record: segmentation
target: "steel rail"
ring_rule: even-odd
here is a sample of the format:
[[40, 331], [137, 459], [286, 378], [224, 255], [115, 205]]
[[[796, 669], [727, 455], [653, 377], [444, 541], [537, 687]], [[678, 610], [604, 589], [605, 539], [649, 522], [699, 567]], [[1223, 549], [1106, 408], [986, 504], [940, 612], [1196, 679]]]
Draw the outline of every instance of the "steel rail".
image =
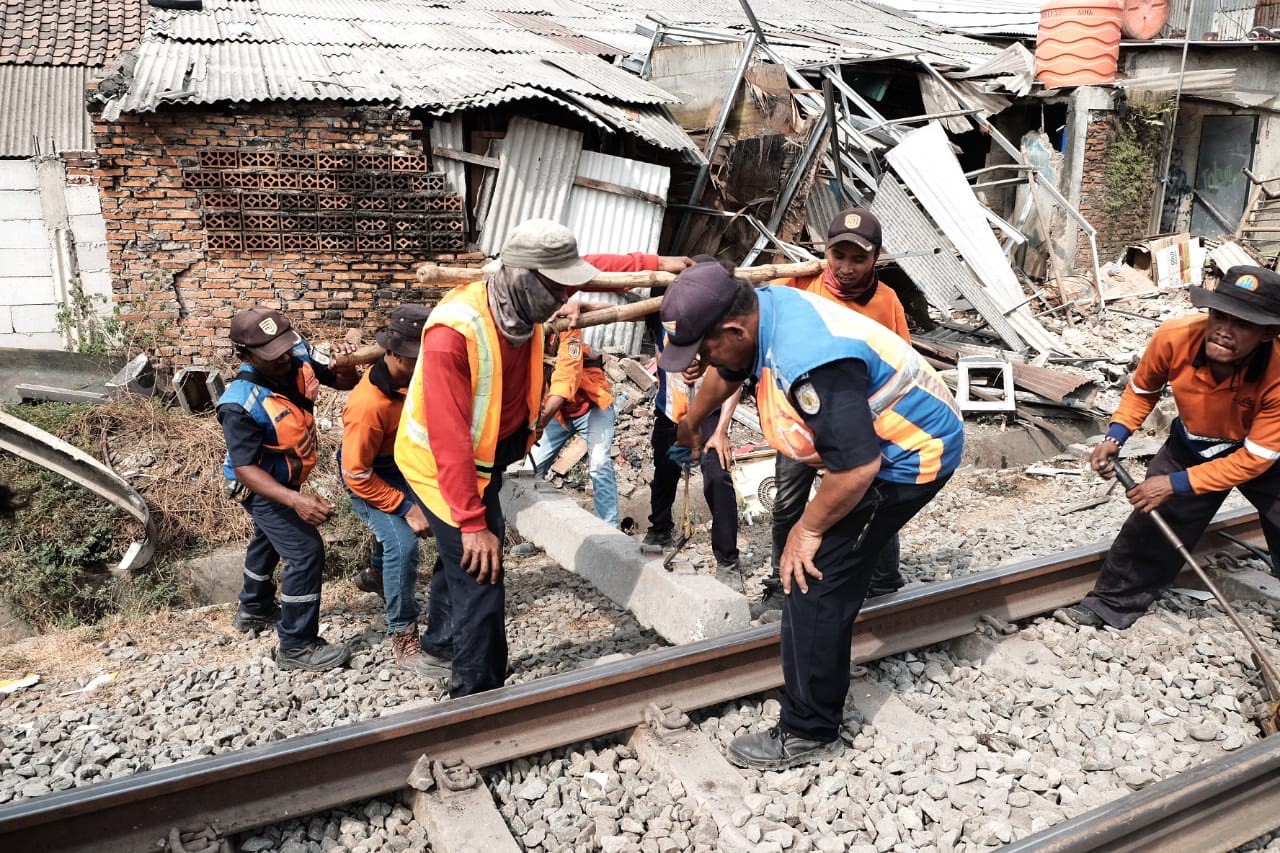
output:
[[1168, 778], [1000, 849], [1001, 853], [1079, 853], [1159, 850], [1163, 853], [1207, 853], [1229, 851], [1280, 826], [1280, 737], [1269, 737]]
[[[222, 836], [402, 789], [416, 760], [423, 754], [442, 759], [461, 758], [476, 769], [636, 727], [651, 703], [671, 703], [686, 711], [716, 705], [780, 686], [779, 625], [773, 624], [557, 675], [230, 754], [195, 760], [0, 807], [0, 850], [125, 851], [161, 848], [170, 828], [209, 824]], [[1108, 544], [1099, 544], [925, 586], [879, 599], [861, 612], [853, 644], [854, 660], [867, 661], [972, 633], [984, 615], [1012, 622], [1080, 601], [1089, 589]], [[1260, 541], [1261, 527], [1253, 510], [1219, 514], [1209, 531], [1222, 529], [1244, 539]]]

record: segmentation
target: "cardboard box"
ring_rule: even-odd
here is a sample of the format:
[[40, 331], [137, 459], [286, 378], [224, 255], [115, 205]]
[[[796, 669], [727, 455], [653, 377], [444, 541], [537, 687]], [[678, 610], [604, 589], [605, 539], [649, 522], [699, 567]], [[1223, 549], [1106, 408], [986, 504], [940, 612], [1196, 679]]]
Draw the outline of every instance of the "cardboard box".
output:
[[1202, 283], [1206, 252], [1202, 238], [1185, 233], [1166, 235], [1158, 235], [1138, 244], [1129, 246], [1126, 250], [1123, 263], [1144, 273], [1162, 290]]

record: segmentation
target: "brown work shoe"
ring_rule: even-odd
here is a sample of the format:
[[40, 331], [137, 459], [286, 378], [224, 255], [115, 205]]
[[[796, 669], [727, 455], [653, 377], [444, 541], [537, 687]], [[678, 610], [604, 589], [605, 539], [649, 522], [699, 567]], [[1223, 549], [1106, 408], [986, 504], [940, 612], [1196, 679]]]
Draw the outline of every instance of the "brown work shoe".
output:
[[451, 668], [449, 663], [430, 654], [423, 649], [418, 631], [414, 625], [394, 632], [390, 636], [397, 666], [426, 676], [445, 677], [450, 675]]

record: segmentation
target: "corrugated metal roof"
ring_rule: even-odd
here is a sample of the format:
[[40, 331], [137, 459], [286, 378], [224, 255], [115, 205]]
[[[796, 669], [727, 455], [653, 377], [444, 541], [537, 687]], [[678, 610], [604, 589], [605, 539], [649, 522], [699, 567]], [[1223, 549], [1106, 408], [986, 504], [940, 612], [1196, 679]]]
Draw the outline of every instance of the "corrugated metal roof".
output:
[[0, 65], [0, 115], [5, 117], [0, 123], [0, 157], [22, 157], [57, 151], [92, 151], [94, 147], [91, 130], [91, 121], [84, 104], [85, 87], [92, 70], [84, 66], [68, 65]]
[[882, 0], [886, 5], [947, 28], [972, 35], [986, 35], [1007, 34], [1033, 36], [1037, 33], [1041, 3], [1036, 0]]
[[582, 147], [583, 135], [579, 132], [516, 116], [510, 121], [499, 158], [500, 164], [483, 231], [480, 237], [480, 249], [487, 255], [496, 257], [511, 229], [528, 219], [543, 218], [563, 222]]
[[8, 0], [0, 6], [0, 63], [14, 64], [102, 66], [112, 61], [122, 52], [136, 46], [141, 37], [148, 7], [145, 0]]

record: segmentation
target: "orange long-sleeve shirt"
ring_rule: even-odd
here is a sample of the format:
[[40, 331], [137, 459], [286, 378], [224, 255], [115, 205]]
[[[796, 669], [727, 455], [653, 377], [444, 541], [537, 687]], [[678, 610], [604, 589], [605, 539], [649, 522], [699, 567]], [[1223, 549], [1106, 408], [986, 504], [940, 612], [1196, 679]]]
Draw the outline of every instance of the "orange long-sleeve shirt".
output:
[[383, 512], [396, 513], [403, 508], [407, 495], [389, 483], [379, 474], [395, 470], [394, 445], [404, 403], [404, 388], [394, 390], [400, 392], [395, 398], [372, 382], [376, 367], [366, 372], [349, 396], [343, 411], [343, 438], [340, 457], [343, 480], [353, 493]]
[[910, 334], [907, 324], [904, 309], [895, 291], [877, 280], [873, 296], [864, 304], [849, 300], [842, 300], [824, 285], [822, 273], [812, 276], [776, 280], [774, 284], [791, 287], [810, 292], [828, 299], [853, 310], [885, 326], [910, 343]]
[[1171, 476], [1175, 491], [1201, 493], [1226, 490], [1251, 480], [1268, 470], [1280, 456], [1280, 359], [1275, 342], [1263, 342], [1256, 353], [1221, 383], [1214, 378], [1204, 350], [1208, 315], [1196, 314], [1163, 322], [1150, 341], [1113, 416], [1111, 433], [1122, 440], [1141, 425], [1156, 405], [1166, 384], [1171, 390], [1183, 428], [1196, 445], [1211, 449], [1216, 445], [1235, 443], [1241, 445], [1234, 451]]
[[592, 358], [590, 345], [584, 342], [581, 328], [560, 333], [555, 367], [550, 380], [549, 395], [564, 397], [567, 402], [557, 416], [564, 423], [564, 414], [571, 417], [579, 415], [591, 404], [603, 410], [614, 402], [610, 382], [602, 367], [586, 365]]

